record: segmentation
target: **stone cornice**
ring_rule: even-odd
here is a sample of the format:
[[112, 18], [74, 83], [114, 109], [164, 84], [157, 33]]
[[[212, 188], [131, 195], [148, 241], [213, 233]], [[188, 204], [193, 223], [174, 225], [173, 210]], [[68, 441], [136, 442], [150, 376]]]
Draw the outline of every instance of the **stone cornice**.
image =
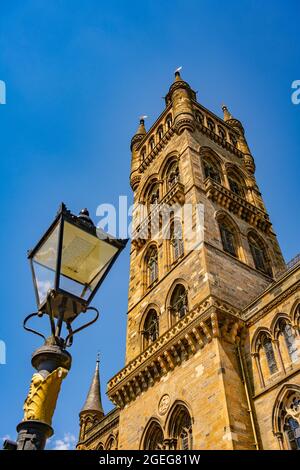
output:
[[272, 225], [269, 219], [269, 215], [230, 190], [210, 178], [206, 178], [204, 182], [205, 190], [208, 198], [216, 202], [221, 206], [233, 213], [247, 222], [251, 225], [265, 233], [270, 233]]
[[198, 305], [137, 357], [128, 364], [108, 382], [108, 396], [116, 405], [122, 408], [163, 376], [201, 349], [215, 337], [221, 337], [228, 341], [234, 343], [243, 329], [244, 322], [236, 316], [236, 311], [227, 304], [213, 298], [209, 297]]
[[[247, 327], [251, 326], [263, 317], [270, 311], [275, 308], [296, 292], [300, 290], [300, 281], [298, 281], [289, 288], [285, 290], [280, 294], [272, 300], [268, 302], [266, 306], [259, 308], [258, 306], [257, 310], [252, 313], [252, 317], [249, 321], [247, 318], [247, 310], [244, 310], [244, 319], [247, 320]], [[272, 285], [273, 289], [276, 286]], [[251, 311], [249, 315], [251, 315]]]

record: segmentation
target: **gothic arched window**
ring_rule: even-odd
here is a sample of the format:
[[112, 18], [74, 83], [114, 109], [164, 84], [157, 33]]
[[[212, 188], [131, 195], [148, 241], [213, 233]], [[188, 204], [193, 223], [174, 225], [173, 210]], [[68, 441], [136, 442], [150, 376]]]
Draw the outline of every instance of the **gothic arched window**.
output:
[[298, 354], [295, 335], [292, 327], [290, 323], [288, 323], [284, 318], [280, 323], [279, 327], [280, 331], [284, 338], [285, 342], [289, 355], [290, 358], [292, 362], [296, 362], [298, 358]]
[[214, 132], [215, 132], [215, 124], [209, 117], [207, 120], [207, 125], [208, 129], [209, 129]]
[[157, 313], [155, 309], [150, 309], [148, 313], [144, 322], [144, 326], [142, 331], [143, 339], [143, 349], [147, 348], [150, 344], [157, 340], [159, 336], [159, 321]]
[[300, 450], [300, 427], [299, 422], [295, 419], [291, 417], [288, 417], [285, 422], [284, 428], [290, 448], [290, 450]]
[[158, 129], [157, 133], [159, 141], [160, 140], [161, 140], [163, 136], [163, 128], [161, 125]]
[[221, 238], [224, 251], [230, 254], [235, 257], [238, 257], [237, 242], [236, 236], [236, 232], [232, 226], [225, 220], [221, 220], [219, 223]]
[[197, 112], [196, 115], [196, 120], [201, 124], [203, 124], [204, 120], [203, 114], [199, 112]]
[[273, 409], [273, 432], [279, 440], [280, 444], [280, 449], [296, 450], [300, 450], [300, 389], [299, 385], [291, 384], [285, 384], [279, 393]]
[[149, 142], [150, 150], [150, 151], [154, 149], [155, 145], [154, 137], [152, 137]]
[[240, 197], [244, 197], [245, 195], [244, 189], [243, 187], [244, 185], [240, 177], [233, 172], [232, 171], [228, 173], [228, 180], [231, 191], [236, 194], [240, 196]]
[[168, 116], [166, 122], [167, 129], [170, 129], [172, 126], [172, 117], [170, 116]]
[[147, 431], [144, 441], [144, 450], [160, 450], [163, 448], [163, 444], [164, 438], [162, 429], [158, 422], [152, 422]]
[[146, 156], [146, 148], [144, 147], [141, 151], [141, 162], [143, 162], [145, 160]]
[[146, 259], [146, 263], [147, 285], [148, 287], [152, 285], [158, 278], [158, 251], [156, 247], [157, 246], [152, 246], [148, 252], [147, 251]]
[[176, 450], [191, 450], [193, 447], [192, 421], [190, 414], [186, 407], [183, 405], [177, 405], [174, 410], [171, 416], [170, 421], [170, 434], [171, 438], [175, 440], [176, 444]]
[[185, 316], [188, 311], [188, 302], [187, 293], [185, 288], [182, 284], [178, 284], [175, 288], [172, 294], [170, 302], [170, 309], [173, 320], [174, 319], [177, 321]]
[[105, 449], [106, 450], [117, 450], [117, 442], [115, 437], [114, 436], [110, 436], [106, 444]]
[[170, 188], [176, 184], [179, 180], [179, 171], [178, 162], [174, 162], [170, 167], [167, 172], [167, 177], [168, 187]]
[[220, 184], [221, 182], [220, 173], [216, 165], [209, 159], [204, 159], [203, 162], [204, 174], [205, 178], [210, 178]]
[[183, 237], [182, 230], [181, 222], [175, 219], [171, 224], [170, 243], [171, 241], [172, 251], [172, 260], [173, 262], [180, 258], [184, 253]]
[[224, 140], [226, 140], [226, 134], [225, 130], [221, 127], [219, 125], [218, 130], [219, 136]]
[[267, 361], [268, 367], [271, 375], [278, 371], [274, 352], [273, 347], [272, 341], [270, 337], [268, 335], [264, 334], [261, 339], [261, 344], [263, 348]]
[[254, 234], [250, 234], [248, 237], [248, 241], [250, 249], [253, 259], [255, 267], [259, 270], [270, 276], [272, 276], [272, 272], [268, 258], [266, 249], [263, 242], [256, 236]]
[[234, 134], [230, 134], [229, 136], [231, 144], [235, 147], [237, 146], [237, 138]]
[[[150, 188], [147, 199], [148, 201], [148, 206], [154, 206], [158, 204], [159, 200], [159, 187], [158, 183], [154, 183]], [[151, 207], [148, 208], [151, 209]]]

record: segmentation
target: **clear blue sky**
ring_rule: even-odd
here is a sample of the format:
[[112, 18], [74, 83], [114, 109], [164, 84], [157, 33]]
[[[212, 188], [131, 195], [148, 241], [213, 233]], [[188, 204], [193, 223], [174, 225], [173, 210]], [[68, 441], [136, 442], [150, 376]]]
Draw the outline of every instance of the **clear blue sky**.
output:
[[[291, 82], [300, 78], [299, 18], [300, 10], [299, 1], [257, 1], [146, 0], [142, 1], [17, 0], [0, 4], [0, 80], [5, 80], [7, 87], [7, 104], [0, 107], [1, 284], [0, 338], [7, 343], [7, 366], [0, 365], [0, 438], [6, 435], [15, 436], [15, 427], [22, 417], [22, 405], [27, 392], [32, 372], [30, 361], [31, 352], [40, 345], [39, 339], [23, 331], [21, 324], [25, 315], [35, 310], [35, 301], [26, 251], [35, 244], [52, 219], [61, 200], [76, 212], [86, 205], [94, 218], [97, 205], [104, 202], [117, 203], [119, 195], [131, 195], [128, 181], [130, 160], [129, 141], [136, 129], [139, 115], [148, 114], [148, 127], [163, 109], [163, 97], [173, 79], [173, 70], [180, 65], [184, 66], [182, 75], [198, 93], [198, 101], [219, 115], [222, 102], [226, 103], [233, 114], [243, 122], [257, 166], [257, 178], [286, 259], [291, 259], [299, 250], [300, 219], [298, 210], [300, 165], [300, 106], [291, 104]], [[85, 398], [95, 364], [96, 352], [100, 350], [102, 358], [101, 371], [103, 401], [106, 412], [112, 407], [105, 395], [106, 381], [121, 368], [124, 362], [129, 248], [121, 256], [93, 303], [101, 309], [101, 320], [76, 338], [72, 349], [73, 367], [62, 388], [53, 424], [56, 433], [50, 444], [51, 448], [68, 433], [77, 437], [79, 411]]]

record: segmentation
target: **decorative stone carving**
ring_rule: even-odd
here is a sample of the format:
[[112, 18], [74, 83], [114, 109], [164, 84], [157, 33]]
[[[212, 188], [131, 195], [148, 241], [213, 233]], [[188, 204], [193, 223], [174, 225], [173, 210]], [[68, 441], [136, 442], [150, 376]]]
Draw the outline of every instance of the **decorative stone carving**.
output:
[[161, 397], [161, 398], [158, 405], [158, 413], [161, 415], [167, 414], [166, 413], [169, 408], [170, 404], [170, 398], [168, 394], [166, 394]]

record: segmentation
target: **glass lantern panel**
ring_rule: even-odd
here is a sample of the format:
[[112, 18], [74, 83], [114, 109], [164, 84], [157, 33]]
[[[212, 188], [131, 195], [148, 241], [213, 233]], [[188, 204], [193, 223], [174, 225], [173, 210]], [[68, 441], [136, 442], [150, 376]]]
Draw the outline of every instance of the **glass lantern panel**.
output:
[[32, 260], [34, 272], [36, 288], [39, 300], [39, 304], [42, 304], [46, 298], [49, 290], [54, 288], [56, 267], [58, 250], [58, 245], [59, 223], [49, 235], [34, 255]]
[[64, 222], [64, 229], [62, 249], [62, 254], [59, 287], [64, 290], [87, 301], [90, 296], [108, 268], [112, 259], [117, 252], [118, 248], [99, 238], [68, 222]]

